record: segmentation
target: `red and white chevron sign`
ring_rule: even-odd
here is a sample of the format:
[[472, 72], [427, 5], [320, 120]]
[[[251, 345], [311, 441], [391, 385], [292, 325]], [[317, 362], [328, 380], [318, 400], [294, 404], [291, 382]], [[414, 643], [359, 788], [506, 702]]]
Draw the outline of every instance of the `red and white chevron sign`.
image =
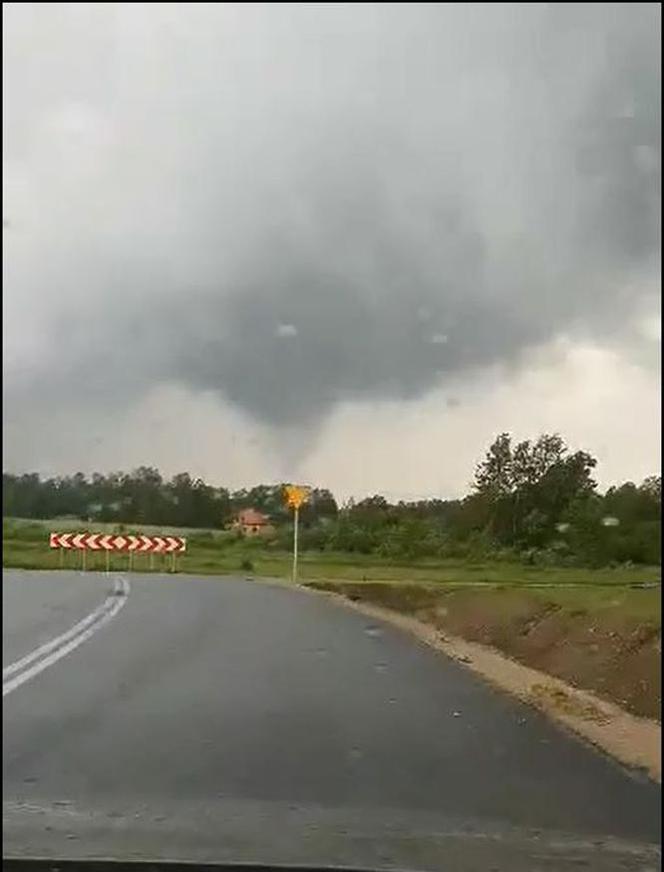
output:
[[51, 548], [75, 549], [82, 550], [129, 551], [141, 553], [180, 553], [186, 551], [186, 539], [169, 535], [155, 536], [125, 534], [79, 533], [67, 532], [69, 533], [50, 533], [49, 544]]

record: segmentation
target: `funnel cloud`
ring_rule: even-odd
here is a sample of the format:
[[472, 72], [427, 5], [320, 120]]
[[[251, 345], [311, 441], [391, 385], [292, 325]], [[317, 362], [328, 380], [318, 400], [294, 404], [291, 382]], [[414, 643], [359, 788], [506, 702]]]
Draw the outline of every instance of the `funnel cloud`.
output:
[[[562, 340], [610, 349], [651, 369], [658, 363], [659, 340], [644, 340], [635, 323], [659, 312], [661, 141], [660, 6], [655, 4], [407, 5], [40, 4], [4, 4], [4, 158], [5, 410], [15, 434], [41, 408], [45, 418], [53, 406], [122, 409], [166, 385], [214, 397], [274, 434], [297, 425], [316, 438], [335, 411], [348, 404], [416, 401], [442, 386], [469, 382], [495, 367], [506, 374], [523, 372], [534, 352]], [[7, 445], [10, 463], [29, 463], [16, 434]]]

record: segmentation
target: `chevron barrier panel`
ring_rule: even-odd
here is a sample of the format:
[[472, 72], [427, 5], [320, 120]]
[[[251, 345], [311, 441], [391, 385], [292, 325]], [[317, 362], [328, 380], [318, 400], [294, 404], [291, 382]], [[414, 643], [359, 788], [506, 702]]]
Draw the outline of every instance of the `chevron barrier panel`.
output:
[[186, 551], [186, 539], [178, 536], [162, 535], [136, 535], [124, 534], [80, 533], [71, 532], [63, 533], [50, 533], [49, 544], [50, 548], [55, 549], [94, 551], [113, 551], [149, 554], [153, 553], [170, 554], [182, 553]]

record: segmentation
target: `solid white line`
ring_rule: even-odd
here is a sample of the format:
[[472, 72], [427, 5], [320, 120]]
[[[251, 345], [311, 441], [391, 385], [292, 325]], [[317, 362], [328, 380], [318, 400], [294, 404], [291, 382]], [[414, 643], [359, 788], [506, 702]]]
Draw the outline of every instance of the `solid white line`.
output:
[[35, 660], [47, 654], [84, 630], [87, 626], [95, 621], [110, 609], [112, 598], [109, 597], [91, 613], [72, 627], [70, 630], [42, 645], [17, 661], [4, 668], [3, 669], [3, 682], [13, 674], [18, 671], [22, 670]]
[[[106, 599], [104, 603], [66, 632], [36, 649], [24, 657], [3, 669], [3, 697], [47, 668], [78, 647], [115, 616], [125, 604], [130, 590], [129, 582], [123, 578], [119, 578], [120, 590]], [[18, 671], [14, 678], [9, 677]]]

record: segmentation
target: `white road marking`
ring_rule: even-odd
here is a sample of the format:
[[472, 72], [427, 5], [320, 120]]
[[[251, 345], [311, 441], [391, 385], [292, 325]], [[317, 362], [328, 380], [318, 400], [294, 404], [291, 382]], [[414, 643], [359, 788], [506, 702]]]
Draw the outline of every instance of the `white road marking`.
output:
[[110, 596], [96, 609], [66, 632], [44, 644], [19, 660], [3, 668], [3, 697], [11, 692], [77, 648], [108, 622], [124, 607], [131, 587], [126, 579], [118, 578], [119, 584], [114, 594]]
[[108, 598], [90, 614], [76, 624], [66, 632], [59, 636], [45, 643], [22, 658], [16, 661], [3, 669], [3, 682], [13, 674], [25, 668], [31, 663], [67, 642], [81, 632], [92, 623], [98, 619], [110, 609], [109, 602], [111, 598]]

